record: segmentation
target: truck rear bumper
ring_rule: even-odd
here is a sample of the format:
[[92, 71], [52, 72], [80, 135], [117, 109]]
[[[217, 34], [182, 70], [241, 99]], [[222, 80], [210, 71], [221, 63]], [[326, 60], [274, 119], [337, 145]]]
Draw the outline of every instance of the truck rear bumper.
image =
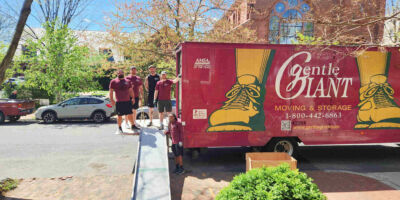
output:
[[18, 115], [21, 116], [27, 115], [33, 113], [34, 109], [32, 108], [33, 109], [19, 110], [19, 111]]

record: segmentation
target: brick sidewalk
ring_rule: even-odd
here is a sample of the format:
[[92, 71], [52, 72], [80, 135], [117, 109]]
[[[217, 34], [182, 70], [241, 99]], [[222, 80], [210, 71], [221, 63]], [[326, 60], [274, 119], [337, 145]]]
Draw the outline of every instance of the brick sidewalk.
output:
[[[396, 200], [400, 199], [400, 191], [394, 189], [374, 179], [354, 174], [339, 172], [308, 171], [304, 172], [313, 179], [320, 189], [328, 198], [328, 200]], [[173, 200], [190, 200], [194, 199], [205, 200], [213, 199], [223, 187], [227, 186], [236, 174], [231, 172], [212, 172], [208, 173], [194, 172], [190, 172], [183, 175], [179, 175], [171, 174], [171, 191]]]

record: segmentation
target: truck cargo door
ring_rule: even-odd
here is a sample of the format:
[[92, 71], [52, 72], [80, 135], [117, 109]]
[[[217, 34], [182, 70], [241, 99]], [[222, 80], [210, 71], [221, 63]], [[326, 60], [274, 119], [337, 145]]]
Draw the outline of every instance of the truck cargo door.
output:
[[[178, 92], [177, 97], [177, 105], [176, 109], [177, 113], [176, 113], [179, 118], [181, 118], [182, 102], [182, 87], [183, 77], [182, 80], [178, 82], [178, 86], [177, 91]], [[183, 72], [182, 69], [182, 51], [178, 51], [176, 55], [177, 55], [177, 74], [181, 74], [181, 76]]]

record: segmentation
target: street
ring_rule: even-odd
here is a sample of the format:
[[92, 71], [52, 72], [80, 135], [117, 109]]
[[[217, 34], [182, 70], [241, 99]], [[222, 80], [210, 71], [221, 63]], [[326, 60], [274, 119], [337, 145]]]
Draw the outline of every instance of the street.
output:
[[108, 123], [102, 124], [96, 124], [92, 122], [61, 122], [49, 125], [39, 123], [36, 121], [33, 120], [29, 121], [21, 121], [14, 123], [5, 123], [0, 126], [0, 180], [7, 177], [14, 178], [47, 178], [69, 176], [121, 175], [132, 173], [137, 149], [137, 143], [138, 137], [134, 136], [125, 136], [115, 135], [116, 125], [114, 120]]

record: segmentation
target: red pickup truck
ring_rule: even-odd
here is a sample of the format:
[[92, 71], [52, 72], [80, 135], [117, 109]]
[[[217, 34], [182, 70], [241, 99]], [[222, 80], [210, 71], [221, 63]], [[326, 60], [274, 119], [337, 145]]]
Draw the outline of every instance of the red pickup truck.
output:
[[30, 100], [26, 100], [6, 99], [0, 99], [0, 124], [4, 122], [7, 119], [13, 122], [19, 120], [21, 116], [24, 116], [33, 113], [35, 106], [35, 102]]

